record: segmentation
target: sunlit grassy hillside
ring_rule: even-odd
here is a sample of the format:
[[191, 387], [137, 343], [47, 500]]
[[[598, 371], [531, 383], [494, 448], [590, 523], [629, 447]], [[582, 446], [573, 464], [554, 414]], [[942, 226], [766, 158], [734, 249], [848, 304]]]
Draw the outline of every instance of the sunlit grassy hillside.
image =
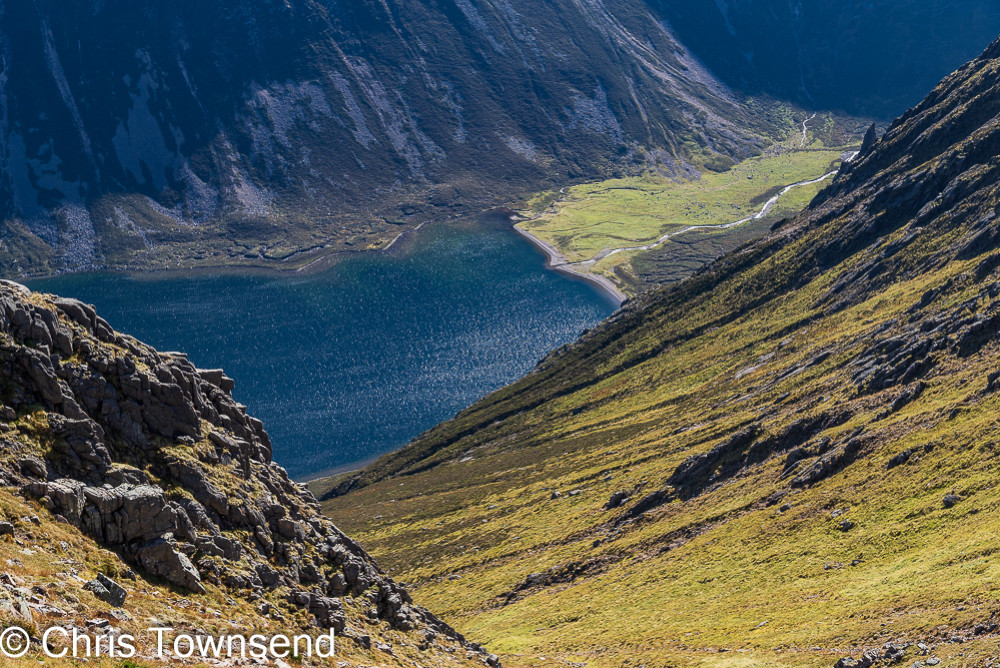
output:
[[637, 299], [609, 322], [542, 362], [530, 376], [488, 398], [359, 474], [328, 483], [326, 510], [402, 579], [417, 586], [415, 597], [486, 641], [511, 666], [827, 666], [868, 649], [907, 665], [988, 665], [998, 657], [995, 614], [1000, 610], [997, 432], [1000, 425], [1000, 218], [1000, 76], [1000, 45], [940, 85], [924, 103], [901, 118], [800, 215], [680, 284]]

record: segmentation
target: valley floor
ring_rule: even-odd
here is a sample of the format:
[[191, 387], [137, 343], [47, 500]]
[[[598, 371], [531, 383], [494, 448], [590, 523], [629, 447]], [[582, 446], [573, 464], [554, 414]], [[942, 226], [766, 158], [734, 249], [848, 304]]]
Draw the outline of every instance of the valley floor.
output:
[[630, 296], [682, 278], [723, 253], [765, 233], [773, 222], [800, 212], [831, 179], [843, 160], [857, 150], [864, 127], [847, 119], [812, 115], [784, 141], [769, 148], [764, 154], [741, 162], [724, 172], [706, 171], [694, 179], [674, 178], [651, 172], [644, 175], [575, 186], [536, 195], [519, 213], [518, 231], [535, 240], [548, 255], [553, 268], [592, 278], [607, 290]]

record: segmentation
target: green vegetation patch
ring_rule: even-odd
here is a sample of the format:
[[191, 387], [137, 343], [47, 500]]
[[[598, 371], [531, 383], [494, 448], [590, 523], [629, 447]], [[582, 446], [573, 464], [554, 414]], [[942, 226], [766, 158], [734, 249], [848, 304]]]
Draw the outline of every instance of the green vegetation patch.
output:
[[[607, 276], [632, 295], [688, 275], [696, 268], [762, 233], [770, 223], [801, 211], [829, 181], [799, 186], [781, 194], [787, 186], [817, 179], [839, 169], [843, 154], [856, 147], [857, 133], [842, 130], [834, 134], [828, 127], [840, 122], [830, 117], [810, 119], [804, 136], [800, 126], [784, 141], [721, 172], [708, 169], [694, 179], [675, 179], [652, 170], [646, 174], [569, 187], [560, 193], [543, 192], [527, 201], [522, 214], [531, 219], [519, 224], [522, 229], [555, 247], [577, 269]], [[662, 238], [694, 226], [706, 227], [694, 233], [703, 240], [711, 233], [716, 239], [695, 249], [685, 248], [689, 232], [666, 241]], [[762, 219], [726, 229], [720, 227], [757, 215], [778, 194], [779, 198]], [[658, 251], [675, 240], [681, 243], [665, 254]], [[631, 250], [627, 249], [654, 244], [655, 249]]]
[[[694, 225], [719, 225], [740, 220], [759, 212], [771, 193], [793, 183], [817, 178], [837, 167], [843, 149], [791, 150], [749, 159], [722, 173], [707, 172], [697, 179], [678, 181], [653, 173], [572, 187], [554, 207], [536, 219], [521, 224], [524, 229], [556, 246], [571, 262], [590, 260], [602, 250], [652, 243], [664, 235]], [[775, 213], [793, 214], [802, 208], [801, 197], [792, 197], [793, 191], [775, 207]]]

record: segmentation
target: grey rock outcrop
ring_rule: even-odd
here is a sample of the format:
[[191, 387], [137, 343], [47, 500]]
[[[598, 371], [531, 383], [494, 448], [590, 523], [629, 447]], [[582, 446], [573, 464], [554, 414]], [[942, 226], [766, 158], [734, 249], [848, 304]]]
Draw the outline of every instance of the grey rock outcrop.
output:
[[127, 597], [127, 591], [120, 585], [103, 574], [99, 574], [96, 578], [85, 585], [84, 589], [92, 592], [99, 599], [115, 607], [121, 607], [124, 603]]
[[[0, 394], [3, 416], [32, 410], [46, 426], [46, 454], [8, 430], [15, 465], [2, 473], [9, 483], [100, 543], [115, 550], [145, 575], [191, 592], [204, 592], [207, 586], [225, 587], [232, 597], [274, 591], [323, 628], [346, 628], [344, 597], [357, 597], [370, 619], [384, 621], [399, 630], [423, 629], [465, 645], [462, 636], [417, 605], [363, 550], [320, 514], [317, 501], [271, 460], [271, 442], [262, 424], [231, 398], [232, 381], [219, 370], [198, 370], [181, 353], [160, 353], [134, 339], [114, 332], [92, 307], [77, 301], [30, 294], [8, 284], [0, 284], [0, 375], [7, 381]], [[118, 606], [126, 591], [106, 577], [88, 585], [98, 598]]]
[[199, 593], [205, 592], [201, 582], [201, 576], [188, 557], [178, 551], [175, 544], [163, 538], [159, 538], [137, 548], [135, 554], [141, 566], [148, 572], [182, 588]]
[[871, 668], [879, 659], [879, 653], [874, 650], [867, 650], [862, 655], [860, 659], [856, 659], [849, 657], [842, 658], [835, 663], [835, 668]]
[[617, 508], [627, 503], [630, 497], [626, 491], [618, 491], [613, 494], [603, 508], [607, 511]]

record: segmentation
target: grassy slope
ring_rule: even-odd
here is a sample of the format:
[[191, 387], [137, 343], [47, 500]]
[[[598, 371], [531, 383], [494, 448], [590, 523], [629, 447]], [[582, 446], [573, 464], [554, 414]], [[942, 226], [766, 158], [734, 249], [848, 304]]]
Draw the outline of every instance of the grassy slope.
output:
[[[536, 657], [553, 653], [594, 666], [618, 666], [628, 657], [647, 665], [666, 665], [667, 658], [694, 664], [703, 658], [697, 648], [746, 650], [777, 665], [825, 665], [856, 643], [876, 644], [899, 637], [924, 637], [942, 623], [956, 629], [982, 620], [1000, 602], [993, 542], [1000, 491], [993, 487], [994, 463], [973, 446], [996, 430], [997, 400], [954, 422], [941, 422], [943, 409], [973, 399], [991, 365], [966, 370], [931, 390], [914, 408], [874, 425], [882, 400], [842, 429], [871, 424], [881, 442], [870, 462], [848, 469], [841, 477], [791, 497], [792, 509], [784, 514], [761, 501], [780, 488], [781, 461], [769, 462], [750, 476], [692, 502], [671, 504], [613, 541], [593, 547], [593, 541], [606, 538], [613, 514], [600, 509], [615, 490], [650, 491], [691, 453], [765, 412], [790, 421], [808, 405], [814, 410], [848, 401], [837, 360], [759, 392], [762, 381], [807, 360], [848, 334], [859, 344], [874, 323], [911, 305], [944, 275], [923, 278], [814, 327], [801, 328], [775, 361], [737, 381], [734, 375], [777, 349], [786, 332], [821, 292], [819, 284], [776, 308], [690, 341], [633, 369], [460, 444], [457, 459], [418, 476], [385, 481], [332, 502], [328, 508], [345, 529], [394, 567], [393, 576], [421, 585], [415, 596], [507, 656], [510, 665], [543, 665]], [[557, 586], [504, 608], [497, 601], [532, 573], [575, 562], [594, 563], [594, 571], [567, 588]], [[882, 465], [897, 452], [928, 444], [939, 446], [912, 464], [886, 473]], [[953, 489], [974, 499], [948, 511], [942, 508], [941, 498]], [[830, 513], [844, 507], [858, 528], [842, 533]], [[827, 571], [824, 564], [865, 559], [859, 566]], [[579, 496], [550, 499], [552, 489], [583, 491]], [[616, 399], [603, 408], [572, 412], [611, 398]], [[800, 648], [785, 662], [781, 649]], [[775, 399], [788, 392], [794, 395], [780, 404]]]
[[[946, 346], [931, 354], [923, 394], [891, 411], [886, 409], [915, 385], [902, 381], [869, 393], [854, 378], [859, 363], [873, 356], [871, 345], [900, 333], [905, 344], [929, 335], [932, 322], [994, 312], [997, 252], [993, 210], [999, 203], [996, 112], [1000, 48], [947, 81], [922, 106], [896, 123], [882, 142], [812, 208], [776, 234], [727, 258], [691, 280], [643, 299], [574, 346], [553, 356], [524, 380], [497, 393], [358, 476], [364, 487], [327, 501], [326, 510], [401, 579], [419, 585], [414, 597], [486, 641], [511, 666], [830, 665], [841, 656], [893, 640], [925, 640], [948, 665], [984, 665], [997, 654], [995, 638], [974, 636], [972, 629], [1000, 609], [995, 535], [1000, 528], [995, 445], [1000, 397], [986, 387], [1000, 353], [994, 329], [989, 329], [972, 355]], [[842, 416], [809, 436], [830, 438], [836, 449], [858, 434], [862, 448], [855, 462], [812, 484], [793, 488], [782, 474], [787, 455], [782, 437], [796, 421], [820, 415]], [[749, 424], [758, 424], [773, 450], [752, 461], [745, 447], [713, 467], [716, 476], [691, 496], [666, 484], [682, 461], [720, 445]], [[656, 489], [666, 489], [666, 503], [628, 520], [636, 499]], [[624, 510], [602, 510], [612, 492], [631, 494]], [[953, 490], [963, 500], [947, 509], [941, 500]], [[889, 469], [890, 459], [911, 450], [907, 463]], [[748, 462], [735, 474], [725, 468], [745, 455]], [[549, 574], [522, 587], [531, 573]], [[995, 236], [977, 237], [985, 223]]]

